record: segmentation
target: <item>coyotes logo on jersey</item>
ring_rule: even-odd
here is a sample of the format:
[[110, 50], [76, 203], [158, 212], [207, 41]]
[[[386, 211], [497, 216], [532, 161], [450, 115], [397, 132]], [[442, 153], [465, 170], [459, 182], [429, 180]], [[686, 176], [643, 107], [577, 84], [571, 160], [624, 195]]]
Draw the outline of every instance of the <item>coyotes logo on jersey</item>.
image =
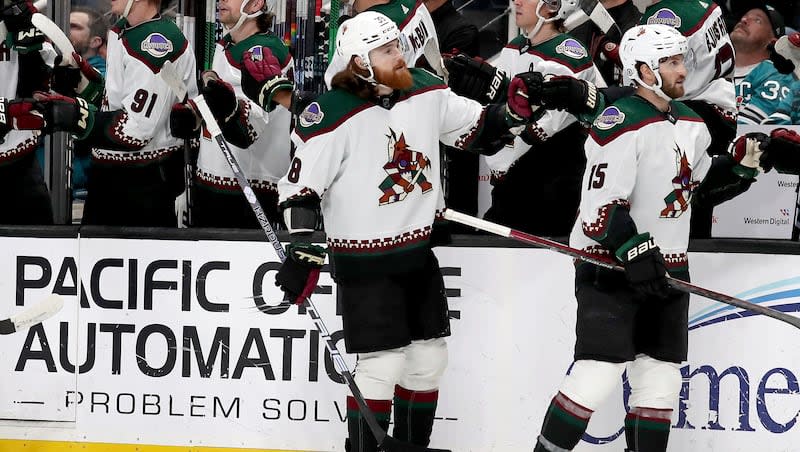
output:
[[660, 218], [676, 218], [680, 216], [688, 209], [692, 194], [694, 190], [700, 183], [692, 180], [692, 170], [688, 160], [684, 151], [676, 144], [674, 148], [677, 171], [677, 175], [672, 179], [672, 183], [674, 190], [665, 197], [664, 200], [667, 206], [660, 212]]
[[388, 137], [388, 153], [389, 161], [382, 167], [388, 175], [382, 182], [379, 187], [383, 194], [379, 199], [379, 205], [384, 205], [404, 200], [408, 193], [412, 192], [417, 184], [424, 193], [430, 192], [433, 187], [423, 174], [424, 170], [430, 167], [431, 161], [423, 154], [410, 148], [406, 142], [403, 134], [398, 138], [395, 132], [390, 128]]

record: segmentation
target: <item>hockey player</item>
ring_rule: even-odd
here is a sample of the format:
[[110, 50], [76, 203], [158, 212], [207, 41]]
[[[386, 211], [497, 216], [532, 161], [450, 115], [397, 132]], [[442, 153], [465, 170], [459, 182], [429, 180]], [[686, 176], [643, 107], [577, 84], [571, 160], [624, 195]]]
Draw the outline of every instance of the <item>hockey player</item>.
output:
[[7, 39], [0, 43], [0, 109], [0, 165], [0, 189], [4, 194], [4, 207], [0, 211], [0, 224], [53, 224], [53, 216], [50, 197], [35, 152], [39, 143], [41, 119], [28, 116], [32, 106], [30, 102], [13, 98], [32, 97], [33, 91], [46, 89], [49, 70], [46, 60], [52, 66], [55, 53], [49, 44], [44, 44], [44, 36], [31, 25], [31, 17], [36, 10], [29, 0], [13, 1], [3, 1], [0, 19], [8, 31]]
[[[401, 29], [401, 49], [404, 54], [404, 59], [408, 67], [415, 67], [423, 60], [440, 75], [444, 75], [441, 68], [441, 57], [434, 23], [430, 14], [422, 1], [410, 0], [344, 0], [350, 3], [355, 14], [367, 11], [378, 12], [387, 16]], [[326, 85], [330, 88], [333, 77], [347, 66], [348, 62], [342, 59], [335, 53], [324, 75]]]
[[575, 289], [577, 308], [576, 340], [573, 365], [549, 407], [534, 452], [559, 452], [573, 449], [580, 440], [593, 413], [615, 387], [626, 367], [631, 388], [630, 409], [625, 420], [626, 452], [662, 452], [666, 450], [672, 411], [681, 388], [680, 363], [687, 358], [688, 295], [670, 290], [664, 275], [689, 280], [687, 250], [692, 198], [697, 195], [714, 204], [738, 192], [737, 185], [748, 185], [758, 171], [759, 135], [746, 136], [737, 141], [732, 153], [711, 158], [707, 151], [712, 139], [701, 117], [677, 99], [685, 96], [687, 39], [674, 28], [663, 24], [635, 26], [623, 35], [619, 53], [625, 74], [636, 83], [635, 95], [623, 98], [605, 109], [594, 122], [586, 146], [587, 164], [583, 179], [580, 212], [570, 237], [570, 246], [606, 259], [616, 259], [625, 269], [624, 274], [586, 263], [576, 263]]
[[176, 101], [175, 95], [159, 73], [165, 63], [170, 60], [187, 87], [190, 98], [197, 94], [194, 56], [188, 42], [174, 23], [160, 15], [161, 0], [111, 0], [111, 12], [121, 17], [109, 33], [107, 57], [107, 74], [102, 112], [96, 112], [84, 99], [59, 96], [40, 97], [49, 129], [66, 130], [92, 147], [92, 169], [83, 218], [83, 224], [175, 227], [177, 223], [174, 207], [176, 197], [184, 190], [182, 141], [170, 135], [168, 124], [171, 107]]
[[[431, 228], [443, 211], [439, 166], [439, 141], [463, 149], [490, 152], [501, 145], [491, 145], [513, 125], [524, 124], [533, 114], [525, 96], [527, 73], [513, 79], [507, 104], [482, 105], [452, 93], [438, 78], [421, 69], [407, 69], [399, 45], [400, 31], [387, 16], [368, 10], [343, 23], [337, 36], [337, 53], [349, 64], [333, 78], [333, 88], [303, 110], [291, 139], [298, 147], [287, 174], [278, 184], [285, 223], [295, 241], [314, 229], [321, 206], [339, 301], [342, 307], [346, 350], [359, 356], [354, 379], [383, 428], [387, 429], [394, 400], [394, 438], [424, 446], [430, 442], [440, 379], [448, 362], [445, 337], [450, 335], [447, 304], [441, 271], [431, 248]], [[323, 248], [297, 241], [287, 247], [287, 257], [275, 280], [292, 301], [301, 300], [314, 289], [326, 252]], [[348, 397], [348, 451], [373, 452], [378, 448], [352, 397]]]
[[[580, 181], [585, 160], [582, 149], [586, 135], [574, 116], [564, 111], [550, 110], [527, 127], [514, 142], [493, 156], [485, 157], [492, 174], [492, 203], [485, 215], [485, 219], [536, 234], [552, 236], [566, 236], [571, 229], [580, 197]], [[526, 32], [512, 40], [501, 52], [495, 64], [498, 70], [510, 75], [534, 70], [546, 75], [569, 76], [584, 80], [601, 87], [606, 85], [582, 43], [563, 31], [563, 20], [577, 6], [574, 0], [515, 0], [516, 24]], [[527, 202], [533, 203], [531, 208], [519, 208]]]
[[[211, 73], [205, 73], [201, 79], [201, 90], [220, 124], [225, 137], [272, 224], [282, 224], [277, 209], [277, 182], [288, 170], [290, 158], [290, 144], [289, 133], [291, 116], [288, 107], [290, 103], [292, 86], [287, 77], [291, 77], [293, 62], [288, 49], [277, 36], [268, 33], [274, 14], [269, 10], [267, 0], [220, 0], [219, 5], [219, 18], [227, 33], [215, 47]], [[193, 224], [199, 227], [222, 227], [255, 228], [259, 225], [240, 189], [226, 159], [205, 130], [200, 142], [193, 206]], [[266, 48], [280, 66], [280, 74], [270, 87], [262, 108], [243, 95], [241, 69], [244, 55], [247, 51], [259, 53]], [[171, 119], [172, 134], [176, 136], [190, 137], [200, 124], [191, 102], [174, 105]], [[284, 106], [276, 107], [282, 101]]]

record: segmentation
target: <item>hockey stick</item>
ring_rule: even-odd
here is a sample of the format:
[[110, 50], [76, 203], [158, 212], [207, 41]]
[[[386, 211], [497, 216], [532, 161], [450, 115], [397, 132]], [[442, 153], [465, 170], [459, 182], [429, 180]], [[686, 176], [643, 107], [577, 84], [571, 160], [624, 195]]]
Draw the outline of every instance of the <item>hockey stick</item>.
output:
[[63, 300], [58, 294], [52, 294], [37, 304], [22, 312], [0, 321], [0, 335], [9, 335], [39, 323], [51, 317], [60, 311], [63, 306]]
[[[606, 268], [618, 271], [624, 271], [623, 267], [614, 262], [562, 244], [557, 242], [499, 225], [452, 210], [446, 209], [443, 215], [446, 219], [515, 240], [531, 244], [563, 254]], [[698, 295], [719, 302], [733, 306], [782, 321], [800, 329], [800, 318], [728, 295], [703, 288], [681, 280], [667, 276], [667, 280], [672, 287], [681, 291]]]
[[[184, 169], [184, 178], [186, 201], [186, 226], [191, 227], [193, 224], [193, 217], [192, 213], [194, 200], [193, 193], [194, 185], [193, 181], [194, 173], [194, 167], [192, 163], [191, 152], [191, 145], [189, 139], [184, 139], [183, 149]], [[180, 103], [186, 102], [188, 98], [188, 93], [186, 88], [172, 61], [166, 61], [159, 72], [159, 76], [171, 89]], [[182, 219], [178, 217], [178, 225], [182, 225]]]
[[[7, 28], [4, 22], [0, 21], [0, 43], [5, 42], [8, 33]], [[47, 0], [37, 0], [33, 5], [38, 11], [42, 11], [47, 5]]]
[[614, 19], [602, 4], [595, 0], [579, 0], [578, 5], [580, 9], [575, 11], [566, 18], [564, 25], [569, 32], [589, 19], [600, 29], [602, 33], [607, 35], [616, 33], [621, 38], [621, 31]]
[[[400, 441], [390, 436], [378, 423], [374, 413], [368, 406], [349, 369], [311, 299], [307, 297], [303, 303], [308, 314], [312, 319], [323, 340], [336, 368], [340, 372], [356, 402], [362, 415], [382, 450], [388, 452], [449, 452], [444, 450], [427, 448]], [[223, 136], [219, 126], [207, 105], [202, 95], [193, 98], [209, 132], [226, 158], [237, 181], [261, 226], [281, 262], [285, 261], [286, 257], [284, 250], [269, 222], [255, 194]]]

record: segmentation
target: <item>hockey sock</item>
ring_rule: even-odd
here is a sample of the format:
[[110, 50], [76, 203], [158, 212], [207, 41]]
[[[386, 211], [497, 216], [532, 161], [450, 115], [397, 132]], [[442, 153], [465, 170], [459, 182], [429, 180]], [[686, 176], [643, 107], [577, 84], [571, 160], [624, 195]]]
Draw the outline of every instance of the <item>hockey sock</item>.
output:
[[632, 407], [625, 420], [625, 433], [627, 445], [631, 451], [640, 452], [666, 452], [670, 428], [672, 409], [658, 409], [638, 407]]
[[[345, 450], [348, 452], [377, 452], [378, 448], [377, 442], [367, 423], [364, 419], [353, 396], [347, 396], [347, 410], [348, 438], [345, 444]], [[392, 400], [374, 400], [366, 399], [367, 405], [373, 412], [379, 424], [384, 430], [388, 430], [391, 412]]]
[[433, 426], [435, 413], [438, 401], [438, 390], [420, 391], [411, 391], [396, 384], [394, 400], [394, 426], [393, 435], [396, 439], [409, 442], [416, 445], [425, 446], [429, 444]]
[[552, 400], [545, 417], [541, 432], [533, 452], [557, 452], [570, 451], [577, 445], [586, 429], [593, 411], [586, 408], [574, 402], [560, 392]]

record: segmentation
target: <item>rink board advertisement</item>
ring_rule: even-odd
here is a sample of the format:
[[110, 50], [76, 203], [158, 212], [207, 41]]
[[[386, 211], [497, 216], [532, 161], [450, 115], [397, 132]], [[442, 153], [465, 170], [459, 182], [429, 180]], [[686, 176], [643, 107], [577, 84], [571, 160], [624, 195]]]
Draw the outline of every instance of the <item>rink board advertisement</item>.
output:
[[[65, 306], [59, 314], [38, 327], [1, 338], [0, 450], [17, 451], [15, 440], [40, 440], [56, 445], [73, 442], [108, 443], [102, 450], [114, 451], [112, 444], [240, 448], [266, 450], [343, 451], [346, 386], [342, 384], [310, 319], [297, 306], [283, 307], [273, 279], [278, 263], [269, 244], [263, 242], [2, 238], [0, 317], [4, 317], [53, 292], [64, 294]], [[432, 446], [461, 451], [530, 451], [547, 406], [570, 363], [574, 334], [573, 266], [570, 259], [548, 251], [522, 248], [452, 247], [437, 250], [445, 277], [451, 311], [450, 366], [445, 374]], [[690, 316], [690, 360], [683, 366], [684, 386], [673, 419], [671, 451], [796, 452], [800, 406], [800, 356], [797, 352], [800, 331], [775, 320], [747, 315], [726, 306], [693, 297]], [[800, 303], [800, 256], [694, 253], [691, 264], [694, 283], [794, 313]], [[617, 393], [594, 415], [578, 451], [620, 451], [625, 447], [622, 426], [629, 387], [623, 377]], [[344, 348], [331, 277], [324, 271], [314, 301], [339, 347]]]

